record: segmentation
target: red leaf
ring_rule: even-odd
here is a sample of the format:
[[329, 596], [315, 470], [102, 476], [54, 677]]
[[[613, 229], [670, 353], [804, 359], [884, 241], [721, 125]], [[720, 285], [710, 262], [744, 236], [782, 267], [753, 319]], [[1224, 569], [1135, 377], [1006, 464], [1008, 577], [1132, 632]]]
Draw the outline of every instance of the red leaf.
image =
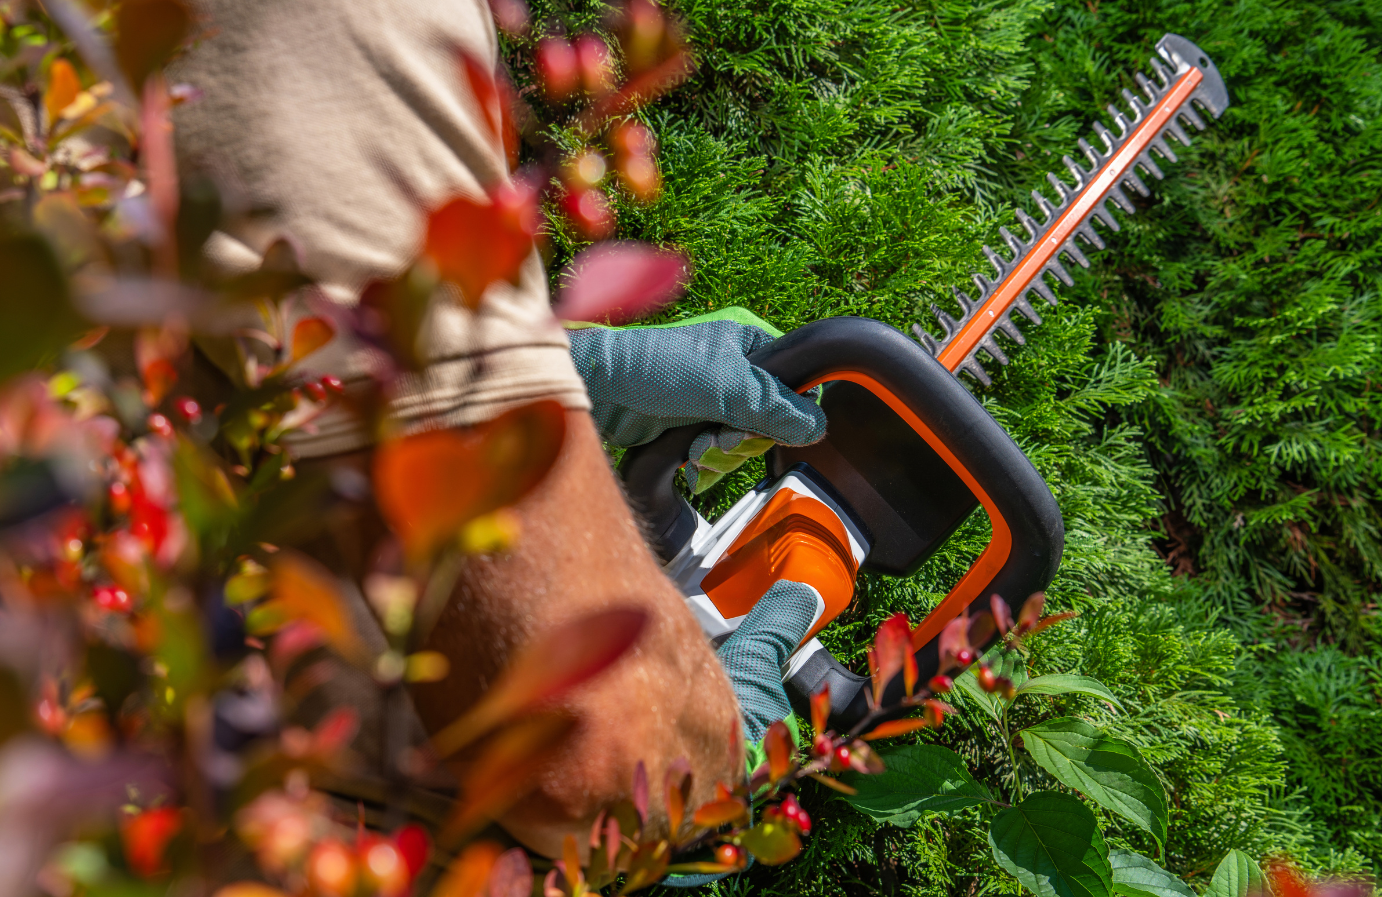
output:
[[442, 879], [432, 892], [432, 897], [479, 897], [484, 894], [492, 871], [503, 849], [493, 842], [481, 841], [470, 845], [451, 863]]
[[180, 810], [174, 807], [162, 807], [141, 812], [125, 821], [121, 828], [121, 833], [126, 860], [130, 868], [140, 876], [149, 877], [164, 871], [164, 854], [168, 844], [181, 829], [183, 822]]
[[433, 738], [433, 745], [439, 756], [449, 756], [502, 722], [543, 702], [552, 700], [597, 675], [618, 660], [638, 639], [647, 623], [647, 613], [638, 609], [616, 608], [589, 615], [541, 633], [520, 652], [512, 664], [473, 708]]
[[532, 250], [539, 223], [535, 190], [522, 182], [514, 184], [504, 184], [490, 191], [486, 202], [477, 202], [465, 197], [457, 197], [430, 214], [426, 230], [425, 253], [436, 266], [441, 277], [457, 285], [467, 308], [477, 308], [486, 290], [497, 281], [516, 281], [522, 265]]
[[179, 0], [125, 0], [115, 10], [115, 54], [119, 64], [136, 93], [141, 91], [146, 78], [166, 64], [184, 41], [191, 27], [192, 17], [187, 5]]
[[465, 430], [443, 430], [421, 433], [386, 442], [375, 452], [374, 473], [377, 500], [382, 514], [412, 557], [423, 558], [457, 535], [467, 522], [516, 502], [538, 485], [556, 460], [565, 437], [565, 410], [556, 401], [546, 400], [512, 410], [491, 421]]
[[559, 319], [575, 321], [594, 321], [621, 324], [652, 313], [675, 299], [690, 281], [689, 261], [679, 253], [658, 249], [648, 244], [629, 241], [599, 245], [579, 253], [563, 276], [564, 284], [553, 312]]
[[426, 866], [431, 848], [430, 836], [425, 828], [416, 823], [410, 823], [399, 829], [395, 834], [393, 840], [408, 870], [410, 881], [416, 878]]
[[495, 862], [490, 875], [488, 893], [490, 897], [528, 897], [532, 892], [534, 878], [532, 868], [526, 852], [521, 848], [515, 847], [500, 855]]
[[778, 782], [791, 771], [795, 747], [790, 731], [783, 721], [779, 720], [770, 726], [764, 736], [762, 743], [768, 759], [769, 781]]
[[744, 801], [736, 797], [728, 797], [711, 802], [700, 807], [693, 815], [693, 823], [697, 826], [703, 828], [717, 828], [722, 825], [747, 818], [747, 809]]
[[326, 320], [319, 317], [309, 317], [298, 321], [294, 327], [291, 342], [291, 357], [293, 362], [297, 362], [326, 345], [334, 336], [334, 327]]
[[324, 567], [303, 555], [285, 551], [276, 556], [272, 565], [273, 581], [269, 600], [255, 609], [252, 616], [264, 622], [256, 631], [275, 631], [293, 620], [311, 624], [339, 651], [348, 658], [361, 656], [363, 650], [334, 578]]
[[829, 715], [831, 707], [830, 688], [827, 682], [819, 692], [811, 697], [811, 715], [813, 728], [817, 734], [825, 732], [828, 725]]
[[911, 649], [911, 631], [907, 616], [903, 613], [896, 613], [883, 622], [877, 632], [874, 644], [877, 668], [873, 671], [873, 693], [876, 704], [881, 701], [884, 688], [898, 673], [902, 672]]
[[910, 719], [896, 720], [883, 723], [876, 727], [868, 733], [862, 736], [863, 740], [870, 741], [892, 737], [931, 727], [931, 723], [923, 718], [914, 718]]
[[1035, 624], [1031, 630], [1031, 634], [1036, 634], [1052, 626], [1078, 616], [1078, 612], [1063, 612], [1044, 617]]
[[1038, 592], [1031, 595], [1024, 603], [1019, 613], [1017, 622], [1019, 634], [1025, 633], [1031, 630], [1039, 620], [1044, 608], [1045, 596], [1043, 592]]
[[1009, 606], [998, 594], [992, 594], [990, 600], [990, 606], [999, 634], [1006, 635], [1013, 627], [1013, 620]]
[[649, 803], [649, 787], [646, 767], [643, 761], [639, 760], [636, 764], [632, 787], [632, 802], [638, 814], [640, 823], [646, 823]]
[[957, 656], [961, 651], [969, 648], [968, 635], [970, 621], [966, 615], [961, 615], [950, 622], [941, 633], [939, 640], [940, 669], [945, 670], [955, 665]]
[[463, 49], [458, 49], [462, 74], [479, 107], [491, 138], [497, 142], [501, 139], [500, 123], [502, 115], [500, 107], [500, 98], [493, 73], [479, 60]]

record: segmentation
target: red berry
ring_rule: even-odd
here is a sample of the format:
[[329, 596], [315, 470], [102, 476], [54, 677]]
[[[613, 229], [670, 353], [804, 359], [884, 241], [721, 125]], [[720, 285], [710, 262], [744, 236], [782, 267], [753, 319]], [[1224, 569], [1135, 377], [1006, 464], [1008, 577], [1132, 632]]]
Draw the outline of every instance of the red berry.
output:
[[794, 795], [788, 794], [780, 804], [784, 817], [794, 825], [804, 834], [809, 834], [811, 827], [811, 820], [806, 811], [802, 808]]
[[339, 395], [344, 393], [344, 387], [340, 378], [333, 375], [327, 375], [321, 378], [321, 385], [330, 391]]
[[129, 613], [132, 609], [132, 601], [127, 591], [117, 585], [100, 585], [93, 590], [93, 599], [98, 606], [106, 610], [119, 613]]
[[200, 406], [194, 399], [185, 396], [174, 399], [174, 409], [181, 418], [190, 424], [196, 424], [201, 420], [202, 414]]
[[947, 693], [953, 689], [953, 681], [949, 676], [943, 675], [935, 675], [929, 682], [929, 689], [934, 693], [941, 694]]
[[970, 648], [964, 648], [956, 653], [955, 658], [958, 663], [963, 666], [967, 666], [973, 663], [977, 658], [976, 652]]
[[997, 677], [989, 667], [981, 665], [976, 672], [976, 677], [979, 685], [985, 692], [992, 693], [997, 689]]
[[829, 756], [833, 750], [833, 743], [831, 738], [824, 734], [817, 735], [813, 745], [813, 751], [816, 756], [821, 757]]
[[996, 689], [1006, 700], [1011, 700], [1015, 697], [1016, 691], [1014, 684], [1008, 677], [998, 677], [996, 680]]
[[108, 487], [108, 498], [112, 514], [123, 515], [129, 512], [132, 500], [129, 487], [125, 483], [116, 481]]
[[305, 385], [306, 391], [315, 402], [325, 402], [328, 396], [326, 389], [320, 382], [310, 382]]
[[153, 413], [148, 417], [147, 422], [148, 428], [153, 432], [162, 437], [168, 438], [173, 435], [173, 429], [170, 423], [166, 417], [159, 413]]
[[839, 745], [834, 751], [832, 758], [832, 768], [839, 770], [849, 768], [851, 761], [851, 753], [848, 747], [844, 745]]
[[573, 189], [567, 191], [561, 202], [562, 211], [573, 228], [582, 239], [593, 241], [604, 239], [612, 234], [615, 221], [604, 194], [599, 189]]
[[415, 878], [425, 868], [430, 850], [430, 838], [425, 828], [414, 822], [404, 826], [396, 832], [393, 839], [404, 859], [411, 878]]
[[716, 848], [714, 856], [717, 863], [723, 866], [734, 868], [738, 868], [743, 862], [743, 853], [742, 848], [732, 844], [722, 844]]
[[576, 50], [566, 39], [551, 36], [540, 41], [535, 53], [535, 60], [539, 82], [549, 102], [556, 103], [565, 100], [579, 87], [580, 77]]

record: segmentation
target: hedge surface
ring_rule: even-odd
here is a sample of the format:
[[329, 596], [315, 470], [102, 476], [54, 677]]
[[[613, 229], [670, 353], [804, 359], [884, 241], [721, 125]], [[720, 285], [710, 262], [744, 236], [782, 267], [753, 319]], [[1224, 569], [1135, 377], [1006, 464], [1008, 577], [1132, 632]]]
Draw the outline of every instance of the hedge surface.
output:
[[[1029, 719], [1080, 713], [1135, 742], [1160, 772], [1172, 800], [1171, 834], [1162, 863], [1201, 890], [1227, 849], [1288, 854], [1315, 870], [1382, 872], [1382, 634], [1375, 608], [1382, 567], [1378, 536], [1381, 320], [1378, 293], [1382, 218], [1382, 5], [1373, 2], [1093, 0], [898, 3], [892, 0], [677, 1], [700, 62], [695, 78], [649, 114], [662, 142], [665, 195], [653, 208], [621, 208], [624, 234], [680, 246], [696, 261], [696, 281], [671, 318], [742, 304], [785, 330], [824, 316], [862, 314], [906, 328], [964, 284], [1017, 206], [1035, 212], [1029, 195], [1144, 66], [1163, 32], [1183, 34], [1215, 58], [1234, 103], [1180, 158], [1081, 274], [988, 389], [970, 386], [1044, 474], [1064, 512], [1068, 546], [1048, 605], [1082, 615], [1033, 642], [1035, 672], [1078, 672], [1100, 678], [1121, 698], [1125, 713], [1079, 696], [1028, 708]], [[975, 894], [1020, 892], [989, 855], [980, 808], [957, 820], [931, 818], [908, 830], [872, 823], [826, 791], [803, 795], [818, 824], [803, 858], [780, 869], [761, 868], [710, 889], [718, 894]], [[863, 577], [856, 604], [829, 633], [830, 648], [857, 667], [876, 623], [899, 609], [918, 619], [937, 603], [982, 547], [988, 526], [979, 514], [911, 580]], [[1038, 768], [1013, 768], [977, 713], [964, 712], [933, 738], [961, 752], [979, 778], [1044, 783]], [[597, 22], [598, 4], [536, 5], [548, 28]], [[761, 465], [730, 478], [700, 502], [707, 515], [720, 511], [762, 474]], [[1112, 843], [1157, 855], [1146, 835], [1103, 815]], [[520, 41], [511, 55], [520, 86], [529, 79]], [[558, 261], [574, 248], [558, 233]]]

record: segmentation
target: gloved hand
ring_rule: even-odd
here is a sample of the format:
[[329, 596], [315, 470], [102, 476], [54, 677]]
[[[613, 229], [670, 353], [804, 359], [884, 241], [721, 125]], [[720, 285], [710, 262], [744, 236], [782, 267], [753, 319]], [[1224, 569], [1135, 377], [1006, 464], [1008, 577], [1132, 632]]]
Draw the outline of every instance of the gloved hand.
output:
[[811, 398], [797, 394], [767, 372], [751, 364], [745, 356], [774, 339], [767, 323], [738, 307], [668, 326], [621, 328], [588, 327], [570, 331], [571, 355], [593, 402], [593, 417], [604, 439], [624, 448], [647, 443], [669, 428], [707, 421], [723, 425], [697, 437], [685, 472], [692, 492], [700, 493], [748, 459], [766, 451], [775, 443], [807, 445], [825, 436], [825, 415]]
[[759, 742], [771, 724], [789, 715], [792, 711], [782, 683], [782, 669], [793, 652], [805, 637], [822, 606], [818, 592], [810, 586], [788, 580], [776, 582], [754, 606], [737, 629], [719, 648], [717, 655], [728, 676], [739, 703], [747, 744]]

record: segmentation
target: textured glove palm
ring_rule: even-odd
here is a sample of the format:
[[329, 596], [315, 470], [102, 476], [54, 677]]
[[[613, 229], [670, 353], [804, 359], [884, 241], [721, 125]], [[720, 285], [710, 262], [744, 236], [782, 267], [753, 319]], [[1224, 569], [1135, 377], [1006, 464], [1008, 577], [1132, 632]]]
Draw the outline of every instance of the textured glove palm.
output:
[[760, 741], [769, 726], [792, 712], [782, 682], [782, 668], [808, 632], [819, 608], [819, 596], [815, 589], [805, 584], [783, 580], [776, 583], [754, 606], [737, 629], [719, 648], [717, 655], [730, 680], [740, 706], [746, 740], [750, 744]]
[[695, 492], [703, 492], [727, 473], [777, 443], [806, 446], [825, 435], [825, 415], [812, 399], [797, 394], [746, 357], [775, 338], [765, 328], [741, 322], [757, 319], [743, 309], [735, 309], [734, 320], [699, 318], [669, 327], [585, 328], [570, 332], [571, 355], [592, 399], [594, 419], [604, 439], [622, 448], [647, 443], [669, 428], [700, 422], [721, 424], [696, 438], [686, 472], [688, 483]]

